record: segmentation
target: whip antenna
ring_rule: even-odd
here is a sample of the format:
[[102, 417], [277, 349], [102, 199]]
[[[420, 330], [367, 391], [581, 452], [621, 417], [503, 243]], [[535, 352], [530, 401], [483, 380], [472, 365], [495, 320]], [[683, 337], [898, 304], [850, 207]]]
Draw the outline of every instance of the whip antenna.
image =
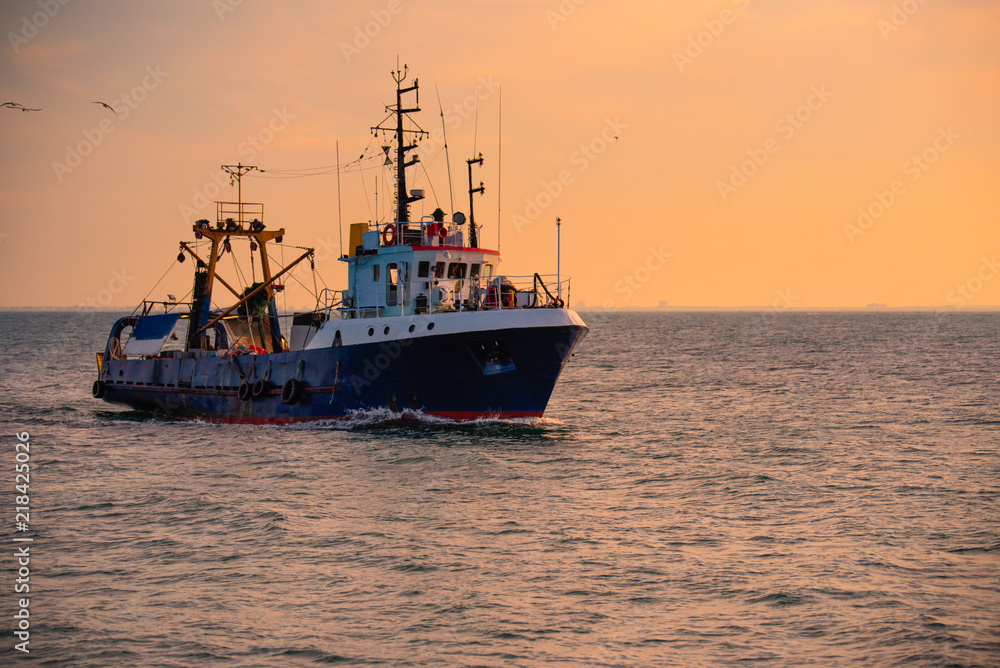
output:
[[448, 174], [450, 209], [454, 214], [453, 188], [452, 185], [452, 176], [450, 166], [450, 160], [447, 141], [445, 121], [439, 90], [436, 84], [435, 87], [439, 104], [439, 108], [441, 119], [444, 144], [444, 149], [446, 157], [447, 170]]
[[498, 106], [499, 110], [498, 131], [498, 175], [497, 182], [498, 204], [498, 218], [497, 231], [498, 235], [497, 248], [498, 252], [500, 249], [501, 216], [501, 204], [500, 193], [502, 170], [502, 86], [498, 86]]
[[338, 210], [338, 234], [340, 250], [340, 256], [343, 257], [342, 221], [341, 189], [340, 174], [339, 145], [339, 139], [336, 143], [337, 178]]

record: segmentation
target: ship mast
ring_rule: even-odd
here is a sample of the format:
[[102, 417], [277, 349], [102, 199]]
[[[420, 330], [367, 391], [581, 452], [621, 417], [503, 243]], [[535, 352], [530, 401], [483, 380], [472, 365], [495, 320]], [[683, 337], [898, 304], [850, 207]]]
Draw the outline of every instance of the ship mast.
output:
[[[395, 133], [396, 147], [396, 163], [397, 201], [396, 222], [409, 222], [409, 204], [423, 199], [423, 195], [410, 195], [406, 188], [406, 168], [419, 163], [419, 155], [407, 162], [406, 153], [416, 148], [417, 144], [405, 145], [405, 135], [412, 132], [418, 139], [428, 134], [407, 115], [420, 111], [419, 106], [404, 108], [402, 98], [403, 94], [416, 91], [416, 104], [419, 105], [419, 79], [414, 79], [413, 85], [405, 88], [401, 87], [407, 75], [408, 67], [405, 63], [401, 71], [397, 63], [397, 69], [391, 72], [397, 86], [395, 106], [385, 106], [390, 115], [382, 124], [372, 128], [373, 134], [379, 131]], [[417, 126], [416, 130], [404, 129], [404, 116]], [[391, 117], [395, 117], [395, 128], [383, 126]]]
[[[187, 243], [181, 242], [179, 261], [188, 253], [196, 262], [191, 315], [187, 349], [205, 349], [208, 343], [206, 331], [227, 315], [260, 294], [268, 301], [268, 312], [264, 317], [269, 323], [271, 340], [266, 347], [273, 352], [285, 351], [275, 303], [275, 280], [289, 271], [301, 261], [313, 255], [314, 249], [306, 249], [306, 253], [277, 273], [272, 272], [266, 246], [269, 241], [282, 242], [284, 229], [267, 230], [263, 222], [263, 203], [246, 203], [242, 202], [241, 177], [254, 170], [262, 172], [256, 165], [236, 165], [221, 165], [222, 170], [231, 176], [238, 189], [238, 202], [216, 202], [216, 223], [214, 228], [207, 219], [196, 221], [193, 227], [196, 239], [208, 238], [210, 245], [207, 261], [199, 256]], [[241, 292], [217, 275], [218, 263], [226, 252], [232, 252], [231, 239], [249, 240], [251, 256], [255, 251], [260, 253], [262, 280], [256, 287], [252, 285]], [[214, 283], [216, 279], [239, 300], [220, 314], [213, 316], [211, 305]]]
[[478, 243], [476, 225], [474, 216], [473, 195], [476, 193], [483, 195], [485, 191], [484, 185], [481, 180], [478, 188], [473, 187], [472, 165], [477, 164], [482, 166], [484, 161], [482, 153], [479, 153], [478, 157], [466, 160], [468, 166], [469, 182], [469, 191], [470, 213], [469, 217], [470, 235], [470, 246], [474, 248], [478, 248]]
[[224, 172], [230, 175], [231, 183], [235, 182], [238, 190], [238, 214], [241, 221], [243, 217], [243, 208], [241, 192], [241, 177], [251, 171], [256, 170], [262, 173], [265, 172], [255, 165], [243, 165], [239, 163], [236, 165], [222, 165], [221, 168]]

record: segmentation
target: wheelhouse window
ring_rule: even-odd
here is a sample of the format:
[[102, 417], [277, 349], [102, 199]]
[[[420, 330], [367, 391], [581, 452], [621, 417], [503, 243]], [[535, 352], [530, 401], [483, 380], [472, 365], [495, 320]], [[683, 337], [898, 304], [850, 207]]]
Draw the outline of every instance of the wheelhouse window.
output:
[[480, 273], [480, 267], [481, 267], [480, 263], [474, 263], [470, 265], [470, 272], [469, 274], [471, 278], [479, 277]]
[[420, 261], [418, 267], [418, 278], [425, 278], [429, 276], [430, 266], [430, 261]]
[[373, 280], [377, 283], [380, 279], [380, 265], [376, 264], [374, 265], [373, 266]]
[[398, 304], [398, 285], [399, 273], [396, 263], [391, 263], [386, 265], [386, 302], [387, 306], [394, 306]]
[[483, 264], [482, 269], [482, 276], [488, 279], [492, 276], [493, 270], [493, 265], [486, 263], [488, 264]]
[[447, 276], [450, 279], [458, 279], [466, 277], [466, 264], [464, 263], [454, 262], [449, 264]]
[[444, 277], [445, 265], [445, 261], [441, 261], [436, 263], [434, 273], [435, 278], [439, 278], [439, 279]]

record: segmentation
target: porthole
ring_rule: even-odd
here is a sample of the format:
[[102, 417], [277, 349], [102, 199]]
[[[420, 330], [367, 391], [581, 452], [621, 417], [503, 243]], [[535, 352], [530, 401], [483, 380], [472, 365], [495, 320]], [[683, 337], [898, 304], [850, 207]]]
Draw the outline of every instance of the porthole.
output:
[[390, 327], [388, 326], [387, 325], [384, 329], [384, 335], [388, 335], [390, 331]]
[[415, 331], [415, 325], [413, 324], [412, 323], [409, 327], [409, 332], [411, 333]]
[[375, 335], [374, 334], [374, 328], [372, 327], [370, 327], [368, 331], [368, 335], [371, 336]]
[[433, 330], [435, 326], [435, 324], [434, 322], [430, 322], [429, 324], [428, 322], [427, 329], [429, 330]]

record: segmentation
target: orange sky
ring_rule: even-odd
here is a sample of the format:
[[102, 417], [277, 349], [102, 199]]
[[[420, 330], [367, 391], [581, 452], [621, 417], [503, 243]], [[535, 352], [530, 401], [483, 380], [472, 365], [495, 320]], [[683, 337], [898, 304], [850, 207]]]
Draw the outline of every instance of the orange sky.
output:
[[[589, 307], [722, 306], [862, 307], [874, 301], [896, 307], [1000, 305], [1000, 3], [987, 0], [690, 1], [530, 0], [390, 0], [280, 3], [251, 0], [144, 2], [7, 1], [0, 5], [0, 98], [44, 110], [34, 113], [0, 108], [0, 264], [9, 280], [0, 306], [113, 304], [132, 309], [170, 265], [196, 217], [213, 218], [213, 179], [221, 164], [242, 160], [272, 171], [334, 165], [337, 140], [344, 163], [363, 153], [394, 92], [389, 73], [399, 57], [422, 83], [420, 124], [429, 131], [441, 128], [435, 85], [446, 113], [457, 209], [468, 211], [465, 159], [480, 150], [487, 163], [477, 174], [488, 190], [475, 206], [488, 245], [496, 245], [498, 199], [506, 274], [555, 273], [556, 217], [562, 217], [562, 273], [573, 276], [572, 299]], [[330, 287], [341, 287], [347, 272], [338, 261], [336, 177], [270, 178], [266, 175], [244, 179], [244, 200], [265, 202], [265, 223], [287, 229], [286, 243], [318, 247], [317, 269]], [[431, 140], [420, 153], [428, 174], [414, 172], [410, 185], [427, 189], [428, 198], [414, 214], [449, 208], [446, 166], [440, 143]], [[378, 168], [342, 175], [344, 224], [371, 219]], [[190, 262], [174, 268], [153, 297], [190, 290]], [[502, 89], [502, 179], [498, 182], [498, 124]], [[310, 304], [305, 292], [290, 287], [289, 304]], [[91, 100], [113, 103], [117, 117]], [[381, 185], [380, 210], [390, 199]], [[228, 185], [214, 198], [231, 198]]]

